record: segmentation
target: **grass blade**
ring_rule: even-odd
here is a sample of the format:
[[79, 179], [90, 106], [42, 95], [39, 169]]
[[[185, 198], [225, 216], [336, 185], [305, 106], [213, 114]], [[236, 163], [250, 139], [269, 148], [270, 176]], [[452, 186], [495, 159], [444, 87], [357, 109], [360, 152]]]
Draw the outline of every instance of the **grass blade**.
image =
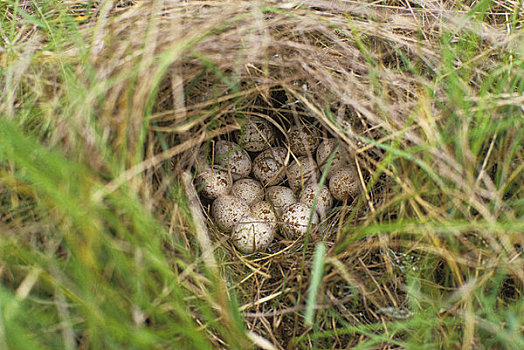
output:
[[305, 318], [306, 325], [312, 326], [314, 322], [314, 313], [317, 297], [320, 289], [320, 285], [322, 280], [325, 260], [326, 246], [324, 242], [320, 242], [316, 245], [313, 262], [313, 267], [306, 305]]

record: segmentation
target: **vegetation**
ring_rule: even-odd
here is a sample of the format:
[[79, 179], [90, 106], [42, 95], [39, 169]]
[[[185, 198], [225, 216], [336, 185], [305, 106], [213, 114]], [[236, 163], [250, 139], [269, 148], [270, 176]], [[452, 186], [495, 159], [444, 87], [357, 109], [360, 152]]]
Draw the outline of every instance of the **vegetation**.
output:
[[[3, 0], [0, 6], [0, 349], [71, 349], [366, 348], [524, 348], [524, 9], [522, 1], [311, 1], [35, 1]], [[234, 132], [246, 116], [265, 114], [284, 130], [292, 119], [310, 119], [353, 148], [366, 193], [334, 211], [321, 230], [294, 241], [276, 240], [267, 254], [240, 255], [207, 216], [207, 203], [195, 201], [188, 176], [197, 169], [214, 138]]]

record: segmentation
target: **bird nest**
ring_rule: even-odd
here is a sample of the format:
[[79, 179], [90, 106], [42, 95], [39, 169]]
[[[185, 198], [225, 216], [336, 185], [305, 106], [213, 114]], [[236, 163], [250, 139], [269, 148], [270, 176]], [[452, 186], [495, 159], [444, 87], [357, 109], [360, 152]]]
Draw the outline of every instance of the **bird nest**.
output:
[[[150, 172], [154, 193], [158, 193], [155, 210], [167, 223], [170, 231], [195, 254], [211, 265], [216, 264], [231, 293], [237, 296], [247, 328], [279, 347], [316, 346], [350, 347], [361, 341], [351, 334], [330, 333], [334, 328], [360, 326], [409, 317], [406, 301], [406, 277], [417, 265], [418, 256], [410, 243], [372, 231], [373, 223], [388, 221], [399, 213], [389, 204], [400, 186], [391, 184], [396, 175], [382, 165], [386, 143], [415, 144], [421, 140], [409, 125], [409, 113], [417, 106], [416, 95], [423, 87], [422, 80], [407, 73], [406, 61], [430, 68], [437, 64], [439, 57], [431, 48], [431, 41], [412, 41], [410, 35], [416, 35], [418, 28], [401, 14], [355, 6], [340, 8], [320, 2], [313, 7], [295, 8], [290, 12], [284, 3], [273, 7], [255, 8], [249, 2], [205, 3], [196, 2], [164, 8], [140, 8], [140, 14], [131, 12], [129, 21], [120, 21], [122, 35], [143, 32], [154, 37], [152, 48], [165, 60], [148, 66], [152, 58], [145, 55], [143, 59], [148, 69], [138, 70], [134, 96], [146, 96], [141, 100], [124, 102], [138, 107], [152, 105], [152, 115], [145, 154], [152, 164]], [[338, 201], [318, 226], [305, 234], [291, 237], [279, 229], [266, 249], [247, 255], [236, 249], [229, 235], [219, 230], [211, 214], [212, 201], [195, 195], [192, 179], [210, 160], [217, 140], [235, 140], [234, 133], [252, 118], [262, 118], [270, 122], [278, 136], [276, 145], [287, 147], [287, 133], [293, 125], [309, 125], [318, 131], [318, 138], [334, 138], [351, 154], [351, 161], [357, 170], [360, 193], [346, 201]], [[308, 338], [309, 325], [304, 322], [303, 314], [306, 304], [315, 248], [320, 241], [327, 245], [326, 266], [319, 296], [314, 306], [318, 321], [316, 330], [321, 336], [315, 340]], [[173, 190], [178, 196], [185, 194], [189, 200], [189, 207], [163, 194], [173, 181], [184, 185]], [[147, 11], [161, 11], [163, 15], [154, 28], [148, 28]], [[116, 43], [104, 43], [109, 56], [129, 52]], [[121, 86], [115, 85], [115, 101], [126, 97]], [[127, 134], [129, 144], [139, 139], [140, 135]], [[146, 98], [151, 90], [156, 91], [153, 103]], [[117, 109], [115, 120], [126, 119]], [[369, 18], [384, 18], [383, 25]], [[226, 346], [217, 335], [217, 345]], [[100, 64], [111, 61], [106, 56]], [[170, 167], [162, 166], [169, 159]]]
[[[334, 138], [352, 155], [351, 161], [357, 170], [360, 194], [345, 201], [336, 201], [332, 210], [305, 234], [291, 237], [280, 228], [271, 243], [266, 249], [247, 256], [236, 248], [230, 234], [220, 231], [212, 216], [212, 201], [200, 196], [200, 208], [214, 252], [220, 261], [221, 271], [232, 291], [237, 295], [248, 329], [283, 347], [294, 347], [302, 341], [310, 328], [304, 323], [303, 316], [312, 267], [313, 253], [318, 242], [324, 242], [328, 249], [329, 262], [322, 285], [322, 292], [315, 307], [321, 321], [320, 330], [331, 330], [341, 326], [371, 324], [387, 318], [393, 319], [407, 317], [403, 286], [406, 269], [412, 268], [415, 257], [407, 248], [393, 242], [388, 238], [376, 235], [363, 238], [351, 229], [366, 221], [395, 214], [390, 212], [376, 213], [391, 195], [387, 174], [375, 175], [384, 153], [372, 143], [386, 137], [387, 128], [402, 125], [411, 102], [409, 98], [415, 82], [407, 82], [405, 76], [387, 70], [380, 85], [388, 91], [387, 108], [373, 92], [376, 86], [369, 74], [365, 53], [359, 50], [349, 33], [319, 21], [313, 22], [305, 12], [297, 17], [268, 12], [260, 19], [262, 24], [241, 24], [223, 31], [217, 38], [198, 44], [195, 51], [206, 53], [206, 58], [198, 56], [172, 68], [160, 87], [156, 102], [154, 124], [169, 146], [188, 144], [188, 149], [171, 158], [172, 170], [177, 178], [188, 172], [194, 176], [212, 160], [214, 146], [218, 140], [236, 140], [233, 134], [252, 118], [263, 118], [271, 123], [277, 135], [275, 145], [288, 147], [287, 135], [292, 125], [309, 125], [316, 129], [319, 138]], [[351, 335], [337, 335], [336, 339], [323, 339], [320, 343], [348, 346], [356, 341]], [[378, 46], [387, 47], [388, 41], [368, 32], [368, 40], [385, 40]], [[245, 48], [236, 41], [239, 37], [246, 38]], [[196, 242], [190, 237], [184, 237], [190, 246]], [[338, 22], [340, 17], [329, 18]]]

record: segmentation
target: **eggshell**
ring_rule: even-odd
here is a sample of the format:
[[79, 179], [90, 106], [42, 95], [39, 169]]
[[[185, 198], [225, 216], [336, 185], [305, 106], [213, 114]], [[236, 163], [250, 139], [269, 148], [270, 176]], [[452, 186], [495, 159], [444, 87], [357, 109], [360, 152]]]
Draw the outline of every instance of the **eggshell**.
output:
[[275, 230], [277, 227], [277, 219], [276, 214], [270, 203], [266, 201], [261, 201], [254, 203], [251, 207], [251, 212], [254, 217], [261, 219], [271, 225]]
[[195, 178], [195, 187], [197, 191], [199, 191], [202, 196], [209, 199], [214, 199], [222, 195], [227, 195], [231, 190], [232, 184], [232, 180], [228, 173], [215, 167], [207, 167], [202, 170]]
[[250, 175], [252, 164], [251, 159], [248, 153], [237, 144], [230, 141], [220, 140], [215, 143], [215, 161], [222, 169], [230, 172], [234, 181]]
[[240, 179], [235, 182], [234, 183], [231, 191], [232, 195], [236, 196], [243, 199], [250, 205], [263, 200], [265, 195], [263, 187], [259, 181], [253, 179], [247, 178], [243, 178], [245, 179]]
[[231, 238], [235, 246], [242, 252], [248, 254], [258, 251], [265, 250], [273, 240], [275, 232], [271, 225], [262, 220], [251, 215], [247, 215], [242, 218], [238, 224], [234, 226]]
[[275, 133], [271, 124], [267, 121], [258, 117], [252, 117], [248, 119], [236, 135], [237, 142], [246, 150], [252, 152], [257, 152], [262, 151], [270, 147], [274, 141]]
[[351, 166], [347, 166], [339, 170], [333, 174], [329, 182], [329, 189], [334, 198], [338, 200], [346, 200], [350, 198], [354, 198], [361, 192], [359, 178], [357, 172], [355, 168]]
[[292, 152], [297, 156], [302, 156], [315, 154], [314, 153], [316, 149], [319, 144], [319, 139], [316, 131], [312, 125], [296, 125], [291, 128], [288, 134], [289, 145]]
[[333, 198], [329, 190], [328, 186], [324, 185], [321, 186], [320, 189], [317, 183], [312, 182], [307, 184], [300, 196], [300, 202], [307, 205], [307, 206], [312, 207], [314, 203], [316, 197], [316, 204], [315, 209], [321, 218], [325, 218], [328, 211], [332, 208], [333, 204]]
[[266, 189], [266, 200], [272, 205], [276, 212], [278, 216], [281, 216], [283, 209], [287, 206], [291, 204], [296, 203], [296, 199], [294, 193], [290, 188], [283, 186], [273, 186]]
[[215, 200], [212, 205], [212, 214], [218, 227], [225, 232], [231, 232], [233, 226], [239, 222], [241, 218], [250, 212], [249, 205], [243, 199], [229, 195], [221, 196], [216, 199]]
[[303, 156], [305, 157], [300, 157], [296, 160], [292, 162], [288, 168], [288, 179], [289, 185], [292, 190], [296, 192], [302, 190], [303, 186], [311, 180], [313, 181], [317, 181], [319, 177], [319, 171], [317, 167], [316, 163], [311, 157]]
[[[292, 237], [300, 236], [306, 233], [308, 226], [311, 210], [308, 206], [302, 203], [295, 203], [286, 207], [282, 215], [282, 222], [283, 228], [286, 233]], [[318, 224], [318, 217], [315, 211], [313, 211], [312, 220], [311, 222], [312, 226]]]
[[329, 179], [335, 172], [348, 164], [347, 150], [339, 142], [339, 141], [333, 138], [322, 140], [319, 146], [316, 153], [316, 161], [321, 173], [324, 173], [329, 159], [335, 150], [338, 145], [338, 149], [334, 155], [326, 176]]
[[265, 186], [271, 186], [283, 182], [285, 178], [285, 163], [287, 151], [284, 147], [274, 147], [266, 150], [258, 155], [253, 162], [253, 175]]

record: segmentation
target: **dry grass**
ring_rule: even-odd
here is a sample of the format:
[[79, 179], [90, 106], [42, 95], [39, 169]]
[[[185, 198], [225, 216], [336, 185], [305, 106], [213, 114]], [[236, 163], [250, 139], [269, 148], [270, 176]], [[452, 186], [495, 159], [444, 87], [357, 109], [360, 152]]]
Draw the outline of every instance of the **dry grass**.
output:
[[[524, 16], [522, 5], [514, 1], [494, 1], [484, 8], [483, 2], [427, 1], [338, 2], [321, 0], [294, 2], [262, 1], [205, 1], [63, 2], [57, 7], [26, 2], [19, 7], [50, 27], [66, 14], [72, 16], [72, 36], [45, 31], [45, 25], [23, 20], [15, 24], [16, 40], [0, 53], [3, 70], [1, 112], [50, 149], [90, 170], [83, 201], [90, 207], [110, 203], [107, 210], [118, 209], [118, 196], [128, 193], [160, 222], [181, 248], [174, 248], [166, 237], [162, 251], [182, 288], [217, 312], [209, 318], [185, 297], [197, 327], [214, 347], [247, 347], [253, 343], [262, 348], [399, 348], [425, 343], [430, 347], [478, 348], [486, 337], [499, 336], [497, 346], [517, 346], [522, 343], [522, 323], [513, 334], [478, 310], [488, 304], [503, 315], [512, 303], [523, 304], [522, 233], [522, 159], [522, 133], [506, 124], [522, 112], [522, 27]], [[277, 238], [266, 253], [247, 256], [238, 253], [207, 215], [210, 203], [202, 203], [203, 220], [198, 218], [195, 199], [188, 204], [180, 180], [200, 167], [215, 138], [227, 138], [245, 118], [262, 115], [271, 120], [283, 134], [296, 121], [306, 120], [352, 147], [365, 191], [354, 203], [342, 203], [317, 231], [295, 241]], [[50, 200], [22, 176], [12, 175], [19, 166], [4, 162], [0, 175], [2, 203], [11, 209], [0, 220], [7, 237], [51, 225], [64, 226], [60, 211], [49, 221], [21, 205]], [[314, 327], [305, 326], [304, 319], [313, 253], [317, 242], [326, 242], [328, 250]], [[0, 274], [7, 290], [19, 290], [32, 281], [8, 262], [0, 265]], [[249, 339], [236, 339], [240, 333], [221, 329], [236, 326], [231, 307], [236, 299]], [[93, 335], [85, 334], [75, 344], [72, 328], [62, 334], [72, 348], [94, 346]], [[142, 310], [140, 326], [163, 325], [162, 318]], [[116, 215], [132, 233], [136, 225], [123, 211]], [[30, 99], [38, 115], [24, 114], [21, 107]], [[50, 251], [52, 233], [41, 238], [42, 251]], [[25, 17], [6, 8], [4, 21]], [[478, 4], [485, 16], [468, 12]], [[500, 88], [496, 83], [503, 78], [509, 82]], [[210, 242], [202, 230], [209, 226]], [[218, 270], [221, 277], [206, 274]]]

